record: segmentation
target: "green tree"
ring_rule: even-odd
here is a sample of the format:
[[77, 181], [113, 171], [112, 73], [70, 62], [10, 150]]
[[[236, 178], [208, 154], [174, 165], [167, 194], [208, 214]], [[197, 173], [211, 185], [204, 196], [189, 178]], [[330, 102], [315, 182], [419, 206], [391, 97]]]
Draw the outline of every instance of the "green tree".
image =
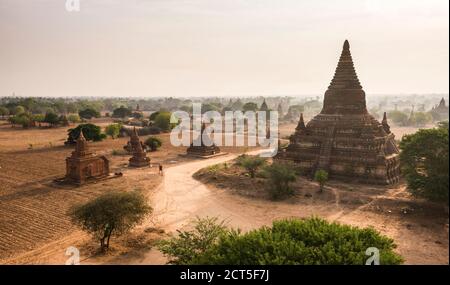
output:
[[68, 121], [72, 123], [76, 123], [80, 122], [80, 118], [78, 114], [72, 114], [68, 115]]
[[168, 131], [172, 128], [172, 124], [170, 123], [171, 113], [169, 112], [161, 112], [155, 117], [154, 124], [154, 125], [164, 131]]
[[48, 123], [52, 126], [54, 126], [58, 124], [59, 123], [59, 119], [58, 115], [52, 112], [47, 112], [44, 119], [44, 122]]
[[145, 145], [147, 145], [150, 149], [151, 151], [155, 151], [162, 146], [162, 142], [159, 138], [155, 137], [150, 137], [145, 141]]
[[319, 183], [319, 191], [322, 192], [324, 192], [323, 191], [325, 184], [328, 180], [328, 172], [324, 170], [317, 170], [314, 175], [314, 180]]
[[79, 113], [79, 117], [84, 118], [82, 119], [86, 119], [99, 118], [100, 117], [100, 113], [96, 110], [92, 108], [85, 108], [87, 109], [80, 110]]
[[36, 122], [40, 123], [45, 122], [45, 115], [43, 114], [37, 114], [33, 115], [33, 120]]
[[415, 124], [420, 127], [420, 126], [424, 126], [427, 124], [432, 122], [433, 120], [433, 116], [432, 118], [431, 114], [422, 112], [416, 112], [414, 115], [415, 120]]
[[24, 129], [28, 128], [32, 126], [34, 121], [33, 120], [32, 115], [29, 113], [26, 112], [15, 115], [9, 118], [10, 123], [14, 126], [15, 125], [21, 125]]
[[15, 115], [19, 115], [25, 113], [25, 109], [24, 107], [19, 105], [19, 106], [14, 107], [12, 110], [11, 114]]
[[273, 199], [278, 199], [293, 194], [293, 190], [290, 186], [290, 183], [294, 182], [296, 179], [295, 171], [293, 169], [290, 165], [279, 163], [273, 163], [272, 165], [266, 166], [264, 170], [270, 182], [269, 188], [269, 192]]
[[396, 110], [392, 111], [389, 111], [387, 115], [390, 120], [395, 123], [395, 124], [404, 126], [407, 125], [408, 120], [408, 116], [406, 113]]
[[0, 106], [0, 115], [2, 118], [3, 119], [10, 114], [9, 109], [3, 106]]
[[105, 129], [105, 133], [113, 139], [117, 138], [119, 136], [122, 125], [120, 124], [109, 124]]
[[193, 260], [200, 259], [212, 246], [218, 242], [219, 238], [227, 232], [227, 229], [223, 221], [219, 222], [217, 218], [208, 217], [203, 219], [197, 218], [197, 219], [192, 230], [182, 231], [178, 231], [178, 236], [167, 240], [163, 240], [158, 243], [158, 247], [161, 252], [170, 257], [168, 264], [180, 265], [191, 264]]
[[74, 128], [68, 130], [68, 135], [67, 144], [74, 144], [78, 138], [80, 134], [81, 129], [83, 130], [83, 134], [86, 140], [89, 141], [100, 141], [106, 138], [106, 135], [101, 132], [101, 128], [99, 126], [92, 124], [81, 124]]
[[113, 110], [113, 112], [112, 117], [117, 118], [124, 118], [129, 117], [133, 114], [132, 113], [131, 109], [127, 108], [123, 106], [120, 107]]
[[418, 197], [422, 197], [434, 201], [448, 204], [449, 184], [449, 133], [448, 128], [442, 127], [433, 129], [422, 129], [413, 134], [403, 136], [400, 145], [400, 160], [403, 173], [407, 181], [409, 191], [414, 195]]
[[120, 236], [128, 232], [137, 225], [142, 222], [145, 217], [151, 213], [152, 209], [147, 204], [144, 196], [136, 192], [111, 192], [103, 195], [83, 205], [76, 206], [69, 211], [73, 223], [81, 227], [81, 229], [91, 234], [100, 241], [101, 250], [108, 250], [111, 236]]
[[255, 112], [259, 109], [257, 104], [252, 102], [247, 102], [249, 103], [245, 103], [242, 108], [243, 108], [243, 112], [249, 111], [253, 111]]
[[251, 178], [255, 178], [255, 177], [257, 170], [266, 164], [266, 159], [258, 156], [240, 155], [237, 160], [237, 164], [241, 166], [246, 169]]
[[159, 248], [169, 259], [169, 263], [181, 265], [364, 265], [367, 260], [366, 250], [370, 247], [375, 247], [380, 251], [380, 265], [395, 265], [403, 263], [403, 258], [394, 252], [396, 246], [393, 240], [382, 235], [372, 228], [361, 228], [335, 223], [331, 223], [319, 218], [310, 218], [305, 220], [293, 219], [274, 221], [271, 227], [264, 226], [258, 229], [243, 233], [239, 230], [231, 229], [224, 227], [223, 222], [219, 224], [210, 220], [198, 220], [194, 231], [179, 231], [178, 236], [160, 243]]

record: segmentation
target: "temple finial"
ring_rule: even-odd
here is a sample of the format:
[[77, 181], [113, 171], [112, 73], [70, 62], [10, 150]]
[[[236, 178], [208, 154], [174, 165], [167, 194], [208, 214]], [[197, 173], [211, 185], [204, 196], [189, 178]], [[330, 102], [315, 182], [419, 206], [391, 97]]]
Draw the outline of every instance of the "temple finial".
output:
[[83, 141], [85, 141], [86, 140], [83, 133], [83, 129], [81, 127], [80, 132], [80, 133], [78, 137], [78, 140]]
[[345, 50], [349, 50], [350, 48], [350, 46], [348, 40], [345, 40], [343, 48]]
[[383, 117], [383, 122], [387, 122], [387, 114], [385, 111]]
[[305, 130], [306, 128], [304, 121], [303, 114], [302, 112], [300, 115], [300, 117], [299, 122], [296, 129], [298, 131]]

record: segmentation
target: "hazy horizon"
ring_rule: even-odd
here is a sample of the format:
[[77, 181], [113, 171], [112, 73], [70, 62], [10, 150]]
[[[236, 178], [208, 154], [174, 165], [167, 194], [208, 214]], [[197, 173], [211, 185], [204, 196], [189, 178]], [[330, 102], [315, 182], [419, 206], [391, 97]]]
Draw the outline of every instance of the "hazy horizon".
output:
[[417, 0], [356, 0], [336, 1], [330, 0], [308, 1], [283, 0], [279, 1], [259, 0], [138, 0], [134, 1], [116, 0], [81, 0], [81, 11], [67, 13], [64, 0], [0, 0], [0, 98], [14, 94], [23, 97], [244, 97], [269, 96], [322, 96], [330, 83], [345, 39], [349, 40], [357, 73], [365, 91], [372, 96], [438, 94], [449, 95], [449, 51], [448, 0], [421, 1]]

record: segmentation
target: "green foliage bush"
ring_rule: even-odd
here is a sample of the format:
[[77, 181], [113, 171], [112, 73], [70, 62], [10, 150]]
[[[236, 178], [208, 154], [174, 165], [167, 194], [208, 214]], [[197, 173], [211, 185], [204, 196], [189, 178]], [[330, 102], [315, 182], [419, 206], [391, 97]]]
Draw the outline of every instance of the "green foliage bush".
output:
[[69, 116], [68, 114], [68, 118], [67, 116], [69, 122], [73, 123], [77, 123], [80, 122], [80, 116], [77, 114], [70, 114]]
[[159, 128], [163, 131], [169, 131], [172, 127], [172, 125], [170, 121], [171, 115], [171, 113], [169, 112], [160, 112], [156, 117], [155, 116], [154, 125]]
[[431, 129], [422, 129], [413, 134], [403, 136], [400, 145], [401, 152], [400, 157], [402, 172], [407, 181], [408, 189], [413, 195], [434, 201], [448, 204], [449, 195], [449, 135], [448, 126]]
[[160, 241], [158, 245], [159, 250], [170, 258], [168, 263], [178, 265], [191, 264], [195, 264], [195, 261], [203, 258], [203, 257], [211, 247], [217, 243], [218, 239], [228, 231], [223, 222], [218, 222], [218, 218], [209, 218], [201, 219], [197, 218], [194, 228], [192, 230], [182, 231], [177, 230], [178, 236], [170, 239]]
[[68, 138], [66, 142], [66, 144], [75, 144], [80, 134], [81, 129], [83, 130], [83, 134], [86, 140], [89, 141], [100, 141], [106, 138], [106, 135], [101, 132], [101, 128], [98, 126], [93, 124], [87, 123], [89, 124], [81, 124], [74, 128], [68, 130]]
[[291, 165], [278, 163], [273, 163], [273, 164], [264, 168], [264, 171], [269, 179], [270, 183], [268, 187], [269, 192], [273, 199], [279, 199], [288, 196], [292, 195], [294, 193], [292, 188], [290, 187], [290, 183], [296, 181], [296, 174], [294, 169]]
[[162, 242], [159, 247], [164, 254], [170, 257], [170, 263], [175, 264], [195, 265], [199, 264], [206, 265], [364, 265], [367, 259], [366, 251], [370, 246], [378, 249], [380, 253], [380, 265], [402, 264], [403, 258], [394, 252], [396, 246], [392, 239], [383, 236], [373, 229], [369, 228], [364, 229], [336, 223], [331, 223], [319, 218], [310, 218], [303, 220], [294, 219], [274, 221], [271, 227], [263, 227], [243, 234], [238, 230], [224, 228], [223, 224], [217, 224], [215, 220], [197, 221], [197, 225], [193, 231], [179, 231], [178, 236]]
[[113, 110], [112, 118], [123, 118], [130, 117], [132, 114], [132, 110], [123, 106], [120, 106], [120, 107]]
[[52, 112], [47, 112], [44, 119], [44, 122], [48, 123], [52, 126], [53, 126], [57, 125], [60, 121], [58, 115]]
[[326, 182], [328, 181], [328, 172], [327, 172], [324, 170], [317, 170], [314, 175], [314, 180], [318, 182], [320, 186], [320, 191], [322, 192]]
[[99, 118], [100, 117], [100, 113], [95, 109], [91, 108], [85, 108], [87, 109], [80, 110], [79, 113], [79, 117], [85, 119]]
[[242, 167], [246, 169], [251, 178], [255, 178], [257, 170], [262, 167], [266, 164], [266, 159], [258, 156], [251, 156], [247, 155], [243, 154], [245, 155], [240, 155], [237, 159], [237, 164]]
[[106, 127], [105, 130], [105, 134], [109, 136], [113, 139], [117, 138], [119, 135], [121, 129], [123, 125], [116, 123], [115, 124], [111, 124]]
[[151, 151], [155, 151], [162, 146], [162, 142], [159, 138], [155, 137], [150, 137], [146, 139], [145, 144], [146, 145], [150, 148]]

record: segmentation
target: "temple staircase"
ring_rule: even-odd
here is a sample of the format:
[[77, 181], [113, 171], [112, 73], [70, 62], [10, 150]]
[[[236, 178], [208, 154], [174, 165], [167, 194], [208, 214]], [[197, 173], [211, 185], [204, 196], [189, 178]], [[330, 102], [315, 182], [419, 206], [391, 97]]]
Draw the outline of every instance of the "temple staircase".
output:
[[324, 170], [328, 172], [329, 170], [330, 161], [333, 144], [334, 140], [335, 132], [335, 127], [334, 125], [329, 127], [325, 141], [322, 143], [317, 165], [316, 170]]

